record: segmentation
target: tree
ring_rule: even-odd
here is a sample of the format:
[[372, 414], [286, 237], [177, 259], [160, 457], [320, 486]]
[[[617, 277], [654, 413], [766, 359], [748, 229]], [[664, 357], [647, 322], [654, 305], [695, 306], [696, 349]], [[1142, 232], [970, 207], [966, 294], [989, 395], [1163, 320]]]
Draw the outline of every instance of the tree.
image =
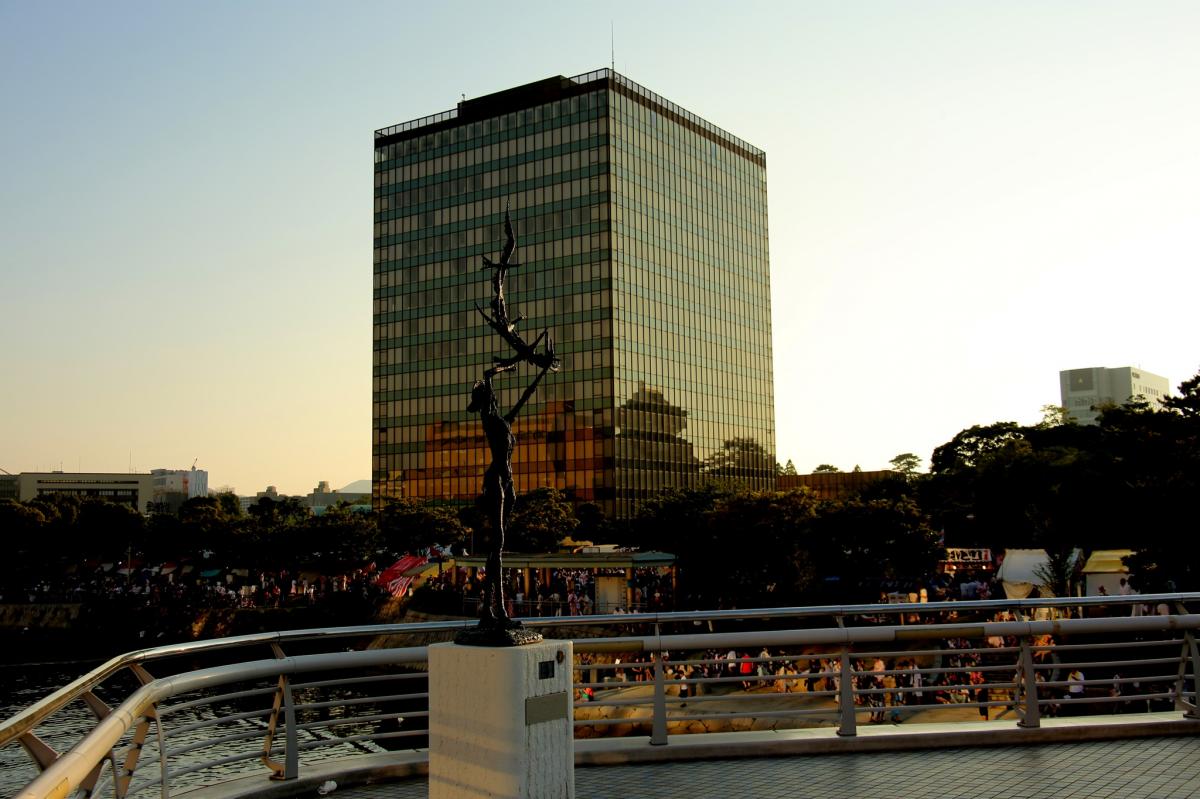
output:
[[1178, 385], [1178, 394], [1162, 399], [1162, 406], [1168, 410], [1177, 413], [1187, 419], [1194, 420], [1200, 419], [1200, 371], [1194, 376]]
[[938, 534], [930, 527], [929, 520], [912, 497], [866, 500], [857, 498], [825, 503], [815, 519], [809, 539], [816, 562], [817, 573], [826, 576], [840, 576], [844, 585], [858, 585], [857, 589], [850, 587], [851, 598], [861, 601], [874, 599], [880, 582], [886, 580], [916, 580], [934, 572], [942, 551]]
[[694, 548], [708, 522], [708, 516], [720, 501], [734, 492], [726, 485], [718, 482], [708, 481], [694, 488], [666, 488], [652, 496], [639, 507], [637, 516], [630, 526], [631, 543], [645, 550], [655, 550], [679, 555]]
[[899, 454], [889, 461], [894, 470], [905, 475], [913, 475], [919, 467], [922, 459], [918, 456], [910, 452]]
[[1041, 407], [1042, 419], [1038, 426], [1044, 428], [1077, 423], [1077, 421], [1070, 413], [1067, 407], [1059, 405], [1047, 404]]
[[1076, 579], [1078, 571], [1083, 565], [1077, 555], [1077, 550], [1047, 549], [1047, 562], [1035, 568], [1034, 573], [1049, 590], [1054, 597], [1068, 597], [1072, 595], [1072, 586]]
[[517, 497], [506, 533], [506, 545], [511, 551], [532, 553], [556, 551], [559, 543], [574, 532], [579, 523], [575, 516], [570, 502], [562, 492], [554, 488], [540, 487]]
[[841, 470], [834, 465], [822, 463], [813, 469], [813, 473], [840, 473]]
[[380, 538], [376, 515], [370, 512], [354, 510], [350, 504], [344, 501], [328, 507], [318, 516], [313, 516], [297, 531], [295, 555], [302, 554], [315, 566], [325, 571], [335, 572], [352, 569], [373, 558], [379, 547]]
[[145, 543], [144, 548], [147, 558], [156, 563], [181, 559], [186, 555], [192, 554], [183, 550], [184, 535], [178, 515], [167, 513], [154, 513], [146, 520]]
[[602, 542], [607, 540], [612, 536], [613, 525], [603, 512], [600, 506], [593, 502], [585, 502], [578, 505], [575, 509], [575, 516], [579, 523], [573, 536], [578, 540], [590, 540], [594, 542]]
[[4, 530], [7, 539], [14, 550], [13, 567], [8, 570], [9, 574], [0, 574], [0, 581], [8, 582], [40, 576], [47, 567], [53, 547], [47, 544], [53, 540], [47, 534], [48, 522], [43, 510], [30, 504], [4, 498], [0, 503], [0, 530]]
[[457, 507], [434, 500], [421, 500], [409, 498], [394, 498], [389, 500], [380, 511], [378, 523], [382, 546], [395, 557], [408, 552], [415, 553], [435, 545], [450, 546], [461, 544], [468, 532]]
[[81, 503], [79, 515], [74, 526], [76, 545], [74, 551], [80, 555], [119, 561], [125, 561], [135, 549], [140, 555], [143, 545], [143, 534], [145, 527], [145, 517], [130, 505], [98, 499], [90, 499]]
[[930, 471], [934, 474], [945, 474], [974, 468], [980, 465], [986, 457], [1013, 441], [1024, 437], [1022, 428], [1014, 422], [999, 422], [984, 426], [976, 425], [960, 432], [949, 442], [935, 449], [931, 461]]
[[703, 474], [711, 479], [724, 480], [745, 486], [767, 485], [776, 473], [777, 463], [772, 454], [766, 452], [755, 439], [747, 437], [739, 437], [724, 441], [723, 448], [710, 455], [705, 461], [701, 470]]
[[22, 542], [41, 534], [41, 529], [46, 523], [46, 518], [42, 511], [35, 507], [12, 499], [0, 499], [0, 529], [3, 529], [13, 542], [20, 546]]
[[789, 458], [786, 465], [782, 468], [781, 473], [787, 476], [796, 476], [798, 473], [793, 461]]
[[[204, 553], [227, 553], [234, 541], [232, 528], [233, 522], [226, 515], [220, 501], [213, 496], [190, 498], [182, 503], [178, 512], [178, 536], [175, 540], [176, 557], [202, 557]], [[161, 527], [164, 523], [160, 522], [157, 526]]]
[[249, 514], [261, 528], [273, 530], [300, 524], [307, 520], [311, 514], [311, 509], [298, 497], [281, 497], [277, 500], [267, 496], [262, 496], [248, 508]]
[[1137, 531], [1136, 554], [1127, 560], [1132, 582], [1139, 591], [1186, 591], [1200, 588], [1200, 557], [1186, 544], [1195, 510], [1195, 497], [1200, 496], [1200, 373], [1180, 383], [1177, 395], [1165, 399], [1159, 409], [1144, 402], [1132, 402], [1103, 412], [1099, 421], [1101, 437], [1122, 478], [1108, 485], [1107, 497], [1112, 526]]
[[710, 511], [706, 538], [687, 550], [679, 550], [680, 571], [687, 576], [687, 584], [694, 596], [706, 598], [709, 604], [749, 604], [768, 605], [791, 604], [811, 589], [818, 575], [810, 549], [811, 537], [806, 534], [817, 514], [818, 502], [807, 487], [783, 492], [745, 492], [726, 496]]
[[1078, 546], [1100, 547], [1117, 542], [1104, 540], [1113, 527], [1103, 519], [1108, 512], [1103, 488], [1111, 478], [1106, 460], [1098, 450], [1099, 430], [1091, 426], [1070, 425], [1021, 427], [1009, 422], [985, 427], [974, 427], [959, 434], [953, 441], [935, 450], [935, 469], [921, 487], [922, 501], [954, 546], [1035, 547], [1066, 554]]
[[215, 498], [223, 516], [228, 519], [237, 519], [243, 516], [240, 500], [232, 490], [227, 491], [221, 491], [211, 495]]

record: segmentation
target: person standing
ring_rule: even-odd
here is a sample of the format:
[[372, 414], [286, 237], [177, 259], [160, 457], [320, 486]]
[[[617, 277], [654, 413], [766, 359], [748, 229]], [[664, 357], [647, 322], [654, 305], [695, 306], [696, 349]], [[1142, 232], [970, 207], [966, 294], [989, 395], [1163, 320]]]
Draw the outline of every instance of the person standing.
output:
[[982, 720], [986, 721], [989, 720], [989, 706], [986, 704], [989, 699], [989, 693], [984, 676], [981, 671], [971, 671], [969, 677], [969, 682], [971, 686], [971, 693], [973, 702], [979, 703], [979, 714]]
[[1074, 716], [1083, 714], [1082, 705], [1076, 703], [1083, 698], [1085, 689], [1085, 678], [1083, 673], [1078, 667], [1071, 669], [1067, 679], [1068, 684], [1065, 698], [1073, 701], [1065, 706], [1070, 708], [1068, 715]]
[[816, 690], [816, 686], [821, 672], [821, 660], [815, 657], [810, 657], [807, 670], [808, 676], [805, 682], [806, 691], [811, 693]]

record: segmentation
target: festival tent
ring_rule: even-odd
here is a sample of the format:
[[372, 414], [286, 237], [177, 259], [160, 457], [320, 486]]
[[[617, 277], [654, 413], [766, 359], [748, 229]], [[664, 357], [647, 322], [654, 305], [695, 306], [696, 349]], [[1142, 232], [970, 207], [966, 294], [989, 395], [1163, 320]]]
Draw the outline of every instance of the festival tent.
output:
[[424, 556], [407, 554], [383, 571], [376, 580], [376, 584], [386, 589], [393, 597], [400, 597], [404, 596], [416, 577], [428, 563], [428, 558]]
[[[1049, 557], [1044, 549], [1007, 549], [1003, 562], [997, 571], [996, 579], [1002, 583], [1007, 599], [1023, 599], [1035, 594], [1042, 597], [1054, 597], [1052, 589], [1045, 584], [1045, 580], [1039, 573], [1049, 566]], [[1074, 556], [1076, 563], [1082, 554], [1076, 549]]]
[[1128, 569], [1123, 562], [1123, 558], [1134, 554], [1134, 550], [1126, 549], [1094, 550], [1082, 570], [1085, 577], [1086, 585], [1085, 590], [1087, 595], [1098, 595], [1102, 585], [1109, 595], [1115, 596], [1120, 594], [1120, 578], [1129, 578]]

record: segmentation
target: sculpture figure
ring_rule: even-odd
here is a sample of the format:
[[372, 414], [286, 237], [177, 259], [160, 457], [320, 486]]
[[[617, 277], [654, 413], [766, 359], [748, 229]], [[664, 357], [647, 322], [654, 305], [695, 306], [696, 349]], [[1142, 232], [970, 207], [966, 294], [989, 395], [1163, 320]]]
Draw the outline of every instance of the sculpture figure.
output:
[[[557, 371], [560, 365], [554, 351], [553, 340], [544, 329], [530, 345], [515, 330], [523, 315], [510, 321], [504, 293], [504, 282], [508, 269], [516, 265], [509, 260], [517, 247], [509, 213], [506, 207], [504, 225], [506, 240], [499, 262], [494, 262], [484, 256], [484, 269], [494, 269], [492, 278], [493, 296], [490, 315], [476, 306], [488, 325], [510, 345], [515, 353], [510, 357], [493, 357], [494, 363], [473, 386], [468, 411], [479, 413], [492, 461], [485, 472], [482, 495], [486, 515], [492, 530], [491, 550], [488, 555], [479, 627], [461, 631], [455, 638], [457, 643], [496, 646], [518, 645], [542, 640], [540, 635], [525, 628], [507, 614], [504, 601], [502, 553], [508, 518], [515, 500], [511, 460], [515, 446], [512, 424], [520, 410], [533, 394], [546, 372]], [[501, 415], [492, 382], [497, 374], [514, 370], [524, 361], [539, 369], [538, 374], [507, 413]], [[537, 349], [544, 342], [545, 346], [540, 353]]]
[[520, 265], [509, 262], [516, 247], [516, 241], [511, 222], [509, 211], [506, 206], [504, 225], [506, 240], [499, 262], [494, 262], [486, 256], [482, 258], [484, 265], [481, 269], [492, 269], [493, 298], [490, 304], [492, 314], [487, 314], [476, 303], [476, 309], [484, 319], [513, 349], [515, 354], [508, 358], [493, 357], [498, 365], [514, 365], [523, 361], [554, 372], [558, 371], [559, 363], [554, 353], [552, 338], [548, 343], [546, 350], [540, 354], [536, 350], [543, 339], [547, 338], [547, 331], [543, 330], [531, 346], [516, 331], [515, 326], [526, 318], [520, 313], [515, 320], [509, 320], [504, 291], [504, 282], [508, 269]]

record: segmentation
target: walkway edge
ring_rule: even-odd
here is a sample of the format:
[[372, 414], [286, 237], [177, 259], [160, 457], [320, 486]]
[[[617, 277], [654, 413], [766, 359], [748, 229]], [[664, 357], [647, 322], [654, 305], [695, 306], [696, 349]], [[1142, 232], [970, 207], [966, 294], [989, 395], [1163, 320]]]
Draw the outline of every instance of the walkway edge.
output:
[[[715, 733], [672, 736], [667, 746], [651, 746], [646, 736], [575, 741], [575, 764], [581, 767], [697, 760], [911, 751], [935, 749], [992, 747], [1034, 744], [1087, 742], [1139, 738], [1194, 736], [1200, 732], [1200, 721], [1183, 718], [1162, 719], [1162, 714], [1115, 716], [1110, 724], [1085, 724], [1086, 719], [1049, 719], [1038, 729], [1022, 729], [1009, 722], [964, 722], [868, 728], [854, 738], [839, 738], [832, 727], [775, 731]], [[238, 778], [211, 786], [172, 793], [179, 799], [273, 799], [312, 794], [327, 780], [338, 782], [338, 789], [424, 777], [428, 774], [427, 750], [409, 750], [328, 761], [302, 769], [299, 779], [285, 782], [269, 780], [264, 774]]]

